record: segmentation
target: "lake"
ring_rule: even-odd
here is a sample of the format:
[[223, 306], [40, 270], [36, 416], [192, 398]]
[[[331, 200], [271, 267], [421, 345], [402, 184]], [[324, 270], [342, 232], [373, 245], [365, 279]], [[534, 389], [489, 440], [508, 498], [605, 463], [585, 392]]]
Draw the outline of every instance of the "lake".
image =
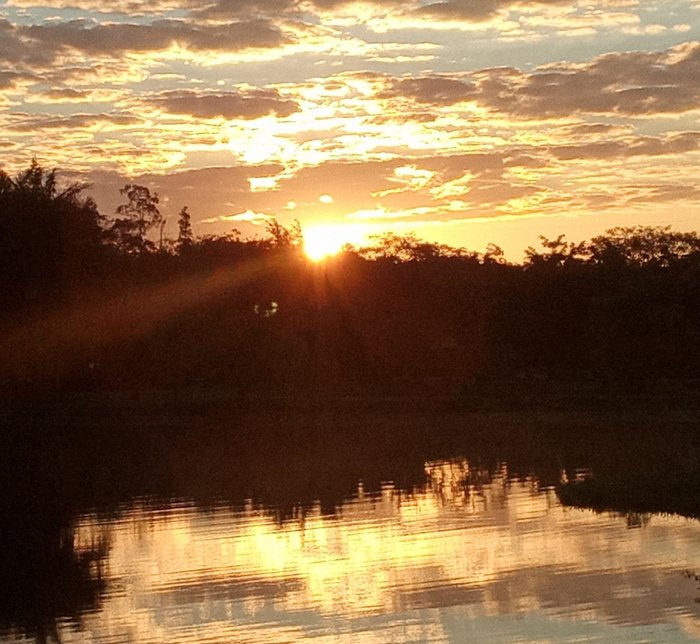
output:
[[[605, 467], [641, 468], [652, 453], [654, 463], [665, 462], [693, 425], [687, 418], [668, 419], [664, 439], [659, 441], [659, 425], [644, 426], [643, 415], [611, 418], [584, 416], [569, 421], [572, 428], [587, 423], [588, 431], [560, 432], [562, 416], [541, 416], [377, 413], [345, 414], [264, 414], [230, 423], [222, 418], [178, 419], [167, 441], [160, 443], [164, 429], [135, 423], [149, 439], [118, 448], [125, 436], [118, 436], [107, 459], [104, 454], [76, 481], [66, 483], [58, 473], [73, 472], [85, 453], [72, 446], [53, 443], [51, 464], [63, 460], [66, 469], [34, 469], [27, 496], [5, 503], [3, 607], [0, 613], [0, 641], [123, 642], [348, 642], [697, 641], [700, 635], [700, 522], [676, 515], [628, 510], [599, 512], [562, 505], [557, 484], [606, 476]], [[118, 471], [133, 479], [135, 450], [155, 473], [110, 496], [107, 491]], [[36, 500], [57, 484], [55, 497], [78, 497], [72, 486], [91, 489], [78, 502], [57, 504]], [[205, 424], [219, 428], [205, 440], [190, 430]], [[597, 425], [605, 421], [615, 427], [616, 439]], [[681, 456], [673, 464], [677, 472], [688, 466]]]

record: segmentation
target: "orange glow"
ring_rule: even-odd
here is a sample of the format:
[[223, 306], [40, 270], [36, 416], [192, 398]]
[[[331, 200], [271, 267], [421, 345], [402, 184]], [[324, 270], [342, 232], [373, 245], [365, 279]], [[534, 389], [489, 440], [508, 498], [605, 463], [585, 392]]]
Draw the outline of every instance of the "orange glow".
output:
[[346, 244], [361, 244], [366, 242], [366, 236], [358, 226], [338, 224], [322, 224], [304, 228], [303, 232], [304, 240], [304, 251], [311, 261], [318, 261], [338, 253]]
[[[334, 515], [322, 515], [320, 505], [305, 509], [298, 516], [280, 523], [275, 513], [250, 503], [236, 513], [223, 505], [205, 513], [185, 502], [160, 512], [136, 504], [119, 519], [105, 524], [93, 515], [85, 515], [77, 524], [75, 539], [77, 551], [103, 541], [109, 545], [106, 569], [109, 583], [101, 609], [83, 615], [85, 633], [111, 634], [113, 639], [146, 641], [198, 641], [304, 641], [341, 623], [362, 630], [362, 643], [451, 641], [443, 618], [448, 611], [452, 623], [495, 625], [485, 618], [497, 619], [499, 624], [500, 641], [508, 640], [561, 641], [551, 634], [582, 627], [580, 641], [588, 640], [595, 627], [615, 641], [625, 639], [627, 626], [652, 628], [654, 624], [693, 638], [700, 632], [700, 621], [680, 575], [684, 569], [698, 569], [698, 523], [679, 517], [654, 515], [651, 529], [630, 530], [625, 516], [562, 507], [553, 488], [540, 488], [536, 479], [512, 479], [505, 464], [495, 473], [476, 471], [463, 459], [425, 463], [427, 483], [408, 492], [386, 483], [377, 494], [358, 493], [338, 506]], [[583, 585], [582, 595], [572, 592], [573, 577]], [[329, 636], [316, 641], [352, 641]]]

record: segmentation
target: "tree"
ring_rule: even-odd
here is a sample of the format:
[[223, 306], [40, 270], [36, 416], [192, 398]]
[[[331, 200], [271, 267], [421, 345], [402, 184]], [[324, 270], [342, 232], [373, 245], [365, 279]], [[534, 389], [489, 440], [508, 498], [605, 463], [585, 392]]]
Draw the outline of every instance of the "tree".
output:
[[526, 256], [525, 263], [525, 267], [538, 267], [543, 266], [556, 267], [567, 266], [579, 263], [583, 261], [586, 249], [584, 242], [577, 243], [567, 242], [564, 235], [559, 235], [556, 239], [551, 240], [544, 236], [538, 236], [545, 251], [538, 251], [532, 247], [528, 247], [525, 252]]
[[604, 235], [593, 238], [587, 247], [592, 263], [611, 265], [632, 265], [641, 266], [645, 265], [668, 266], [691, 256], [700, 254], [700, 238], [696, 232], [684, 233], [671, 230], [670, 226], [634, 226], [632, 227], [618, 227], [607, 230]]
[[191, 224], [191, 218], [187, 206], [184, 206], [178, 215], [178, 227], [177, 250], [182, 252], [190, 247], [194, 241], [194, 237]]
[[120, 190], [120, 194], [125, 195], [128, 201], [117, 208], [116, 212], [117, 218], [113, 221], [110, 231], [117, 246], [122, 250], [128, 253], [143, 253], [155, 250], [155, 244], [147, 238], [148, 231], [163, 222], [163, 218], [158, 208], [159, 198], [156, 193], [151, 194], [150, 190], [146, 187], [135, 184], [128, 184]]
[[47, 172], [34, 159], [29, 168], [12, 178], [0, 170], [0, 288], [3, 298], [41, 299], [46, 293], [59, 286], [78, 282], [99, 270], [104, 234], [101, 216], [94, 201], [82, 194], [89, 185], [79, 182], [63, 184], [59, 182], [56, 169]]
[[290, 226], [286, 227], [278, 222], [276, 219], [271, 219], [266, 226], [266, 231], [269, 236], [268, 240], [273, 247], [281, 248], [303, 247], [303, 236], [300, 224], [298, 220], [294, 220]]
[[422, 262], [451, 257], [464, 258], [474, 256], [461, 248], [454, 248], [447, 245], [424, 241], [411, 232], [403, 235], [392, 233], [387, 233], [380, 235], [374, 235], [369, 238], [374, 242], [371, 246], [360, 248], [357, 253], [368, 259], [384, 260], [397, 264], [407, 262]]
[[482, 257], [482, 264], [497, 264], [502, 265], [507, 263], [503, 249], [495, 243], [489, 242]]

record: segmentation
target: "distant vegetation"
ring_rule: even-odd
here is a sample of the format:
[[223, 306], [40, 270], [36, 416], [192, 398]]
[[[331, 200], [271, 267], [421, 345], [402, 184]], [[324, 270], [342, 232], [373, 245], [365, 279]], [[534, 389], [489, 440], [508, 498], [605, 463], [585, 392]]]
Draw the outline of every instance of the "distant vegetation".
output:
[[566, 383], [604, 393], [618, 389], [642, 392], [659, 383], [700, 378], [700, 239], [695, 232], [680, 233], [664, 227], [617, 228], [584, 243], [542, 238], [541, 248], [528, 248], [523, 265], [508, 264], [495, 244], [482, 253], [425, 242], [413, 236], [385, 235], [366, 248], [350, 248], [319, 265], [308, 261], [301, 250], [302, 230], [272, 222], [264, 239], [244, 239], [235, 231], [226, 235], [196, 237], [186, 206], [178, 214], [178, 239], [166, 239], [158, 197], [143, 186], [126, 185], [121, 192], [125, 201], [111, 217], [100, 212], [81, 184], [61, 185], [56, 174], [35, 164], [14, 178], [0, 171], [0, 331], [4, 342], [0, 359], [0, 388], [9, 393], [85, 390], [141, 391], [155, 388], [226, 387], [244, 397], [250, 395], [445, 393], [480, 395], [494, 383]]

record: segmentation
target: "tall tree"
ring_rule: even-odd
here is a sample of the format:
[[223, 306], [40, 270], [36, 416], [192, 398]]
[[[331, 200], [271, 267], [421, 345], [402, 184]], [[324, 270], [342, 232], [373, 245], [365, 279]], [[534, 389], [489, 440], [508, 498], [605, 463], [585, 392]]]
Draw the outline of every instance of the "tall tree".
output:
[[135, 184], [127, 184], [119, 192], [127, 198], [127, 202], [119, 206], [116, 211], [117, 216], [112, 223], [110, 231], [117, 246], [127, 253], [141, 253], [155, 250], [155, 244], [147, 238], [149, 230], [162, 223], [163, 218], [158, 207], [159, 198], [156, 192], [152, 194], [147, 187]]
[[191, 246], [194, 240], [194, 237], [191, 224], [191, 217], [187, 206], [184, 206], [178, 215], [178, 227], [177, 250], [181, 252]]

